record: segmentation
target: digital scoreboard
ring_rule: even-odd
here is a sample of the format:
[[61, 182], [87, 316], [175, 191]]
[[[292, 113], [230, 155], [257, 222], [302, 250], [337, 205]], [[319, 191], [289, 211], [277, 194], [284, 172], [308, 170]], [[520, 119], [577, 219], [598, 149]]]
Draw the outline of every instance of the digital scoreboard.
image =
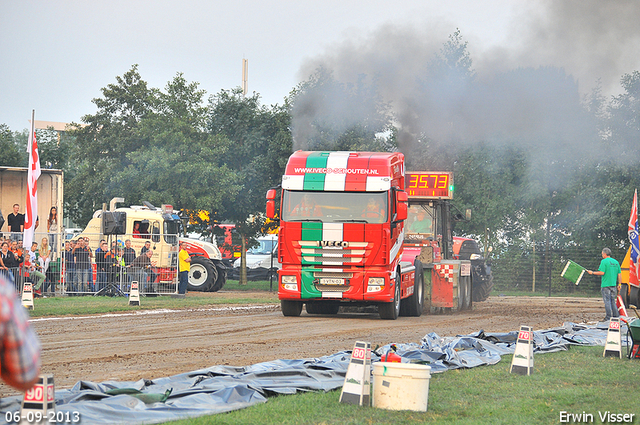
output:
[[453, 199], [453, 176], [451, 172], [405, 172], [405, 191], [408, 195], [409, 199]]

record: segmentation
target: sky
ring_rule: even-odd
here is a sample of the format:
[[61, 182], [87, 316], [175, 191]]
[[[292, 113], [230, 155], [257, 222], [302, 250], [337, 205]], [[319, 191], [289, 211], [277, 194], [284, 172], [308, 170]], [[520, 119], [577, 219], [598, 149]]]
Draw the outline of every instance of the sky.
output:
[[269, 1], [249, 0], [223, 1], [209, 0], [82, 0], [0, 0], [0, 121], [16, 132], [28, 128], [32, 109], [36, 110], [36, 120], [62, 122], [80, 122], [82, 115], [96, 113], [92, 99], [101, 96], [101, 90], [136, 64], [142, 77], [150, 86], [162, 89], [179, 72], [188, 80], [198, 82], [208, 95], [241, 85], [243, 58], [249, 62], [248, 91], [260, 93], [264, 105], [280, 104], [296, 85], [307, 78], [314, 65], [350, 49], [375, 49], [382, 35], [410, 33], [429, 40], [434, 46], [440, 45], [458, 28], [466, 41], [478, 74], [497, 67], [560, 66], [578, 82], [583, 93], [587, 93], [599, 78], [606, 96], [620, 93], [619, 82], [621, 75], [640, 69], [640, 2], [633, 0], [396, 0], [392, 2], [377, 0], [279, 0]]

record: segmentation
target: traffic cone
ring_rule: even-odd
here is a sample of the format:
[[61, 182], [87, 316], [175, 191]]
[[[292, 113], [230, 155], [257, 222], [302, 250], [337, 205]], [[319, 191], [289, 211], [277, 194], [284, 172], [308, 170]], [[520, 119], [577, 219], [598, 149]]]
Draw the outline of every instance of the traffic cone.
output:
[[140, 302], [139, 285], [137, 281], [132, 281], [130, 289], [129, 298], [129, 305], [140, 306]]
[[521, 326], [519, 331], [515, 349], [511, 364], [510, 373], [517, 373], [523, 375], [532, 375], [534, 362], [533, 359], [533, 331], [531, 327], [525, 326]]
[[56, 418], [55, 401], [55, 394], [54, 379], [52, 374], [40, 375], [37, 382], [32, 388], [25, 392], [20, 414], [21, 418], [20, 425], [46, 424], [50, 423], [51, 418]]
[[603, 353], [603, 357], [615, 356], [621, 358], [622, 358], [621, 341], [620, 322], [620, 318], [610, 318], [606, 342], [605, 347]]
[[28, 282], [23, 283], [22, 299], [21, 297], [22, 303], [22, 305], [26, 308], [30, 310], [33, 310], [34, 308], [32, 283]]
[[357, 341], [354, 346], [345, 379], [340, 398], [341, 403], [370, 406], [370, 387], [371, 365], [371, 344], [368, 342]]

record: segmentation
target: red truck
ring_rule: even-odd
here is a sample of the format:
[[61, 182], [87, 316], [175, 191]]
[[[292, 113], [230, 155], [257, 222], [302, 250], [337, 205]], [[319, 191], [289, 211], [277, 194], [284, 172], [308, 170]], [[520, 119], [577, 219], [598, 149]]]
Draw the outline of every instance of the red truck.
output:
[[[296, 151], [289, 159], [282, 182], [278, 255], [282, 268], [279, 272], [278, 292], [284, 316], [299, 316], [304, 305], [308, 314], [336, 314], [340, 306], [377, 305], [381, 318], [394, 320], [399, 316], [420, 316], [423, 311], [450, 311], [470, 309], [473, 302], [487, 299], [493, 285], [491, 270], [474, 240], [467, 238], [452, 237], [452, 221], [464, 219], [460, 214], [451, 214], [450, 200], [453, 196], [453, 174], [448, 172], [404, 172], [404, 154], [398, 153]], [[276, 217], [277, 190], [272, 189], [267, 192], [267, 217]]]
[[[394, 320], [402, 313], [417, 317], [422, 314], [424, 292], [421, 279], [417, 288], [415, 284], [415, 267], [411, 262], [402, 262], [405, 219], [407, 215], [407, 195], [405, 191], [404, 158], [403, 153], [367, 152], [320, 152], [298, 151], [290, 155], [282, 181], [278, 254], [282, 267], [279, 273], [278, 293], [284, 316], [300, 316], [304, 304], [309, 314], [336, 314], [341, 305], [355, 306], [377, 304], [380, 318]], [[267, 217], [275, 218], [277, 191], [272, 189], [267, 192]]]
[[235, 224], [218, 224], [217, 226], [223, 231], [223, 235], [216, 235], [215, 238], [222, 257], [222, 260], [229, 269], [232, 269], [234, 261], [241, 256], [241, 243], [240, 236], [235, 229]]
[[419, 172], [407, 172], [405, 176], [405, 189], [409, 203], [408, 215], [405, 225], [405, 237], [403, 249], [403, 261], [411, 262], [415, 265], [417, 274], [425, 280], [425, 296], [428, 306], [436, 311], [449, 311], [470, 309], [473, 302], [484, 301], [489, 295], [493, 286], [490, 263], [486, 261], [475, 240], [468, 238], [452, 237], [453, 220], [461, 221], [470, 219], [470, 209], [465, 216], [452, 213], [450, 203], [453, 196], [453, 174], [449, 172]]

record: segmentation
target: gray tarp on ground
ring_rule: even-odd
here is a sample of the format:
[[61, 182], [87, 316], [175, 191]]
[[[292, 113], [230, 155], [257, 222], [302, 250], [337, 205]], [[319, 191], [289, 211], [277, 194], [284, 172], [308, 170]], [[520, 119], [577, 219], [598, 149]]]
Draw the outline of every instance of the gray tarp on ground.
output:
[[[99, 384], [81, 380], [68, 390], [57, 390], [55, 394], [57, 412], [78, 412], [84, 424], [142, 424], [160, 423], [178, 419], [232, 411], [267, 401], [266, 397], [276, 394], [293, 394], [299, 391], [328, 391], [342, 387], [349, 361], [350, 350], [315, 359], [291, 360], [277, 360], [244, 367], [218, 366], [163, 378], [133, 382], [107, 381]], [[514, 352], [517, 332], [501, 333], [487, 333], [480, 331], [471, 335], [452, 337], [440, 337], [434, 333], [425, 334], [420, 343], [395, 344], [404, 361], [422, 362], [430, 365], [434, 374], [450, 369], [467, 368], [498, 363], [502, 355]], [[604, 345], [607, 332], [606, 324], [601, 324], [597, 327], [566, 323], [558, 328], [534, 332], [534, 352], [549, 352], [565, 350], [571, 345]], [[171, 388], [171, 393], [166, 402], [147, 404], [131, 395], [108, 395], [107, 391], [120, 388], [134, 388], [145, 393], [162, 394]], [[0, 424], [7, 424], [4, 413], [19, 411], [22, 397], [0, 398]], [[379, 361], [379, 355], [389, 350], [390, 344], [372, 352], [372, 361]], [[624, 327], [622, 334], [624, 343], [626, 332]]]
[[[469, 368], [478, 366], [496, 364], [504, 354], [510, 354], [514, 352], [518, 331], [506, 333], [486, 333], [482, 330], [474, 334], [454, 337], [441, 337], [434, 333], [429, 333], [422, 338], [420, 343], [396, 344], [398, 354], [404, 359], [411, 361], [419, 361], [430, 365], [432, 373], [437, 373], [452, 369], [463, 368]], [[596, 345], [604, 346], [607, 334], [607, 323], [600, 323], [596, 326], [568, 323], [560, 327], [541, 331], [534, 331], [534, 353], [552, 352], [566, 350], [571, 345], [583, 345], [587, 346]], [[626, 325], [622, 327], [622, 341], [625, 346]], [[377, 351], [381, 353], [386, 352], [392, 344], [388, 344]]]

